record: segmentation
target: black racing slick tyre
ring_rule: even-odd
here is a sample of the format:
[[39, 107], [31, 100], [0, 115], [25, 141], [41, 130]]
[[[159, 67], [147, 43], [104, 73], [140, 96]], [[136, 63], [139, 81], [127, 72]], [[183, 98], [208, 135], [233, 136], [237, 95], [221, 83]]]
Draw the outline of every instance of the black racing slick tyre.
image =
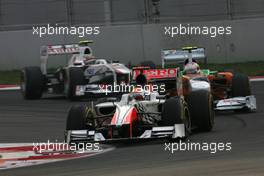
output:
[[81, 130], [92, 129], [94, 125], [92, 122], [92, 121], [94, 117], [94, 112], [92, 108], [92, 107], [84, 105], [76, 105], [72, 106], [68, 113], [66, 124], [66, 131], [71, 130]]
[[73, 106], [72, 106], [68, 113], [66, 124], [65, 138], [65, 142], [70, 143], [71, 143], [71, 138], [72, 137], [68, 136], [68, 131], [75, 130], [91, 130], [95, 128], [91, 128], [89, 121], [90, 122], [89, 118], [90, 119], [93, 119], [94, 117], [93, 109], [90, 108], [90, 106], [82, 105], [75, 105]]
[[71, 67], [67, 70], [66, 71], [66, 76], [64, 82], [64, 87], [65, 93], [67, 98], [73, 101], [78, 100], [82, 97], [76, 95], [76, 86], [81, 85], [85, 85], [85, 81], [84, 72], [82, 68], [78, 67]]
[[146, 67], [150, 67], [150, 69], [156, 69], [156, 64], [152, 61], [144, 61], [140, 63], [140, 65]]
[[211, 93], [206, 90], [196, 90], [198, 91], [191, 92], [186, 98], [187, 103], [189, 108], [192, 124], [195, 124], [199, 131], [211, 131], [214, 125], [214, 116], [215, 116], [213, 108], [213, 99]]
[[162, 120], [162, 126], [173, 126], [176, 124], [182, 124], [182, 122], [185, 126], [185, 130], [186, 128], [187, 135], [191, 133], [191, 122], [189, 112], [187, 105], [184, 100], [179, 97], [172, 97], [168, 99], [167, 99], [163, 105], [161, 116]]
[[231, 89], [232, 97], [247, 96], [251, 95], [250, 84], [248, 76], [247, 76], [243, 74], [236, 73], [233, 75]]
[[22, 94], [25, 100], [26, 99], [40, 99], [42, 95], [44, 88], [44, 76], [41, 71], [39, 67], [24, 67], [26, 68], [22, 69], [21, 74], [20, 85]]

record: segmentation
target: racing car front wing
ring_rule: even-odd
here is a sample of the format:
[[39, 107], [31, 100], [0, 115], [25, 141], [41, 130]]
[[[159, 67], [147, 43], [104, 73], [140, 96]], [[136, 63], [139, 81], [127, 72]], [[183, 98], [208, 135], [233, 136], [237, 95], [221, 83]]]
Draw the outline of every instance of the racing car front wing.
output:
[[215, 110], [221, 111], [228, 110], [240, 110], [245, 109], [251, 111], [256, 111], [257, 107], [256, 103], [256, 99], [255, 96], [251, 95], [252, 96], [241, 97], [237, 97], [215, 101]]
[[67, 143], [78, 142], [104, 142], [116, 140], [129, 139], [133, 140], [134, 139], [146, 139], [163, 138], [178, 139], [186, 137], [184, 124], [176, 124], [173, 126], [154, 127], [153, 126], [151, 130], [145, 130], [143, 134], [137, 137], [127, 138], [105, 138], [102, 133], [100, 133], [95, 131], [83, 130], [72, 130], [66, 131], [66, 141]]

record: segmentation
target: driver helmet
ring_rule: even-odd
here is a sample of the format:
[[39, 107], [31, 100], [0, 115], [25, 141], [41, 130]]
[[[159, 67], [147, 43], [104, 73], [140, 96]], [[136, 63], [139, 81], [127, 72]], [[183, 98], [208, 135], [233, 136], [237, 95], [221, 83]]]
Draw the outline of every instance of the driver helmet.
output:
[[184, 69], [185, 70], [183, 70], [185, 74], [195, 74], [200, 73], [200, 68], [199, 64], [198, 64], [195, 62], [189, 62], [185, 64]]
[[144, 96], [140, 93], [134, 93], [130, 94], [129, 98], [131, 102], [132, 100], [139, 101], [143, 101], [144, 100]]
[[87, 47], [87, 48], [84, 49], [83, 55], [84, 61], [88, 61], [95, 58], [92, 54], [91, 49]]
[[141, 94], [134, 94], [134, 99], [137, 101], [143, 101], [144, 100], [144, 96]]

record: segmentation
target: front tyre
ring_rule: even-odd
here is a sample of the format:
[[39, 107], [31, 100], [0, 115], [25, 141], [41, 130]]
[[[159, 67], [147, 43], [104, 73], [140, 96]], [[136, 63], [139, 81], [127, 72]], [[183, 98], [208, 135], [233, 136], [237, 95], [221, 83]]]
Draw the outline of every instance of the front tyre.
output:
[[183, 124], [185, 125], [185, 129], [186, 135], [189, 135], [191, 132], [191, 123], [190, 114], [187, 105], [183, 99], [179, 97], [172, 97], [168, 99], [167, 99], [163, 105], [162, 114], [161, 112], [162, 122], [162, 126], [173, 126], [176, 124]]
[[214, 125], [214, 116], [213, 103], [213, 99], [211, 93], [205, 90], [196, 90], [198, 91], [191, 92], [186, 98], [186, 99], [189, 109], [192, 122], [193, 123], [197, 126], [200, 131], [211, 131]]
[[232, 82], [231, 90], [232, 94], [232, 97], [238, 97], [242, 96], [242, 97], [251, 95], [250, 84], [248, 76], [247, 76], [243, 74], [236, 73], [233, 75]]
[[86, 130], [88, 128], [87, 125], [87, 114], [92, 110], [88, 107], [84, 105], [75, 105], [73, 106], [72, 106], [68, 113], [66, 124], [66, 130]]
[[74, 130], [93, 130], [95, 125], [93, 122], [94, 122], [94, 116], [95, 118], [94, 112], [92, 107], [84, 105], [76, 105], [72, 106], [68, 113], [66, 124], [65, 142], [70, 143], [70, 139], [68, 139], [68, 136], [67, 131]]

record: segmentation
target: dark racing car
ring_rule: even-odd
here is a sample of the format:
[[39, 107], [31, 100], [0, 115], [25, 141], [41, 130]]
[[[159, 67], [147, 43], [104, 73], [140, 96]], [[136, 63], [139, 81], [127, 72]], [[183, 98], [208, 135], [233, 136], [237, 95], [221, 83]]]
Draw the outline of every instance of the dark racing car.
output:
[[249, 111], [253, 112], [257, 109], [255, 96], [251, 94], [250, 82], [248, 76], [243, 74], [232, 71], [212, 71], [208, 69], [200, 69], [198, 62], [198, 60], [204, 60], [204, 64], [206, 65], [207, 59], [204, 48], [192, 47], [185, 47], [181, 49], [174, 49], [166, 50], [168, 49], [162, 51], [162, 62], [164, 68], [166, 63], [184, 63], [184, 69], [181, 73], [183, 76], [184, 80], [189, 80], [191, 88], [195, 86], [196, 89], [203, 89], [205, 86], [202, 84], [210, 84], [209, 88], [214, 99], [215, 110], [220, 111], [230, 110], [241, 111]]

